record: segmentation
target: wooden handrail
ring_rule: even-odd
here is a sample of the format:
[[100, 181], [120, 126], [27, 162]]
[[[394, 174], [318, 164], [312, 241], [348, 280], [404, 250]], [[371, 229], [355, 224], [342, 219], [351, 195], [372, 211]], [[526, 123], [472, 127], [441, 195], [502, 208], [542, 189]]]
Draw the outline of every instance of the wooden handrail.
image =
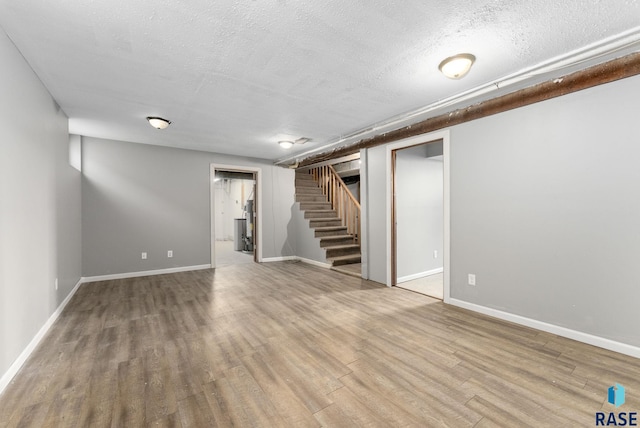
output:
[[360, 216], [361, 208], [359, 203], [339, 176], [333, 166], [329, 165], [325, 165], [309, 169], [309, 172], [327, 197], [333, 209], [341, 220], [342, 225], [347, 227], [347, 233], [353, 236], [355, 243], [359, 243], [361, 230]]
[[354, 196], [348, 188], [333, 166], [329, 164], [329, 167], [332, 172], [335, 176], [340, 185], [343, 186], [346, 191], [346, 193], [350, 199], [356, 206], [360, 211], [360, 203], [356, 200]]

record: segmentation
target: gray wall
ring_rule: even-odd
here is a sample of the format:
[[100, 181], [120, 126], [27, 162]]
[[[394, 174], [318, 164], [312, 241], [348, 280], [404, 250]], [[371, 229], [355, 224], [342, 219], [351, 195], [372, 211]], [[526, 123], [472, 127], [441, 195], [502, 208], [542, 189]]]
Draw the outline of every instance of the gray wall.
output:
[[[451, 132], [451, 297], [640, 347], [640, 271], [637, 266], [640, 248], [640, 130], [637, 126], [640, 77], [634, 77], [455, 127]], [[467, 273], [476, 273], [477, 287], [467, 286]]]
[[360, 184], [361, 183], [357, 182], [356, 183], [348, 184], [347, 187], [348, 189], [357, 201], [360, 202]]
[[[13, 363], [80, 279], [80, 173], [69, 165], [69, 147], [68, 120], [4, 32], [0, 28], [0, 62], [1, 66], [0, 93], [0, 116], [2, 120], [0, 131], [0, 378], [4, 375]], [[53, 287], [57, 277], [59, 284], [58, 291]]]
[[[262, 168], [263, 258], [293, 255], [295, 251], [294, 237], [287, 236], [287, 225], [294, 200], [293, 171], [277, 167], [266, 161], [195, 151], [83, 137], [83, 206], [83, 273], [85, 277], [208, 264], [210, 260], [210, 163]], [[148, 252], [148, 260], [141, 260], [142, 251]], [[173, 250], [173, 259], [165, 257], [169, 249]]]
[[[451, 273], [451, 297], [457, 299], [639, 347], [640, 310], [640, 271], [637, 267], [640, 250], [640, 130], [636, 125], [638, 115], [637, 96], [640, 91], [640, 77], [633, 77], [464, 124], [451, 128]], [[384, 271], [374, 271], [371, 280], [386, 282], [386, 216], [382, 202], [386, 197], [384, 177], [384, 146], [368, 150], [369, 232], [376, 244], [369, 246], [371, 268], [384, 265]], [[476, 274], [476, 287], [467, 285], [468, 273]]]
[[315, 237], [315, 231], [309, 227], [309, 220], [304, 218], [304, 212], [300, 210], [300, 204], [296, 202], [291, 208], [291, 219], [288, 225], [288, 235], [293, 238], [295, 249], [295, 255], [310, 260], [317, 261], [323, 263], [327, 263], [325, 250], [320, 247], [320, 239]]
[[364, 240], [366, 246], [367, 262], [363, 263], [368, 271], [363, 274], [370, 280], [386, 284], [387, 280], [387, 255], [386, 251], [387, 241], [387, 206], [386, 159], [386, 146], [379, 146], [366, 150], [366, 156], [360, 156], [367, 159], [367, 165], [365, 169], [365, 174], [361, 174], [361, 180], [367, 180], [366, 191], [366, 203], [361, 206], [362, 216], [366, 216], [366, 231], [362, 231], [368, 235]]
[[[397, 151], [396, 164], [396, 209], [397, 231], [397, 270], [398, 282], [408, 279], [414, 279], [419, 276], [443, 267], [443, 173], [442, 142], [405, 148]], [[439, 156], [430, 156], [429, 146], [439, 146]], [[438, 252], [438, 257], [434, 259], [434, 251]]]

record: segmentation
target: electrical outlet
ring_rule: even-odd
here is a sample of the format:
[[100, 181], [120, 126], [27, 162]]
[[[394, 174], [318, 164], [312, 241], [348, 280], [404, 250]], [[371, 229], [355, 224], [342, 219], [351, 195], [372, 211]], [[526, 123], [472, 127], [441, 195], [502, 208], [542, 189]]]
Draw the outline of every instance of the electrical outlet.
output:
[[146, 260], [147, 258], [147, 252], [142, 252], [141, 255], [141, 259]]
[[58, 290], [58, 278], [56, 278], [54, 282], [55, 291], [56, 290]]
[[167, 252], [167, 256], [168, 258], [172, 258], [173, 256], [173, 252], [172, 250], [168, 250]]
[[476, 284], [476, 275], [474, 274], [468, 274], [468, 284], [472, 286], [475, 286]]
[[433, 258], [436, 259], [438, 258], [438, 252], [439, 251], [435, 250], [433, 252]]

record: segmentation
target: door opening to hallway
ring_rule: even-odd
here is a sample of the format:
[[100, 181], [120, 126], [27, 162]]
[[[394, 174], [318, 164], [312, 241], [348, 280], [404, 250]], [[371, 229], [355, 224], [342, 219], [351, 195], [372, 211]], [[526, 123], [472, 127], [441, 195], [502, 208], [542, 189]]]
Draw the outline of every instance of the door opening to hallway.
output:
[[392, 154], [393, 234], [392, 248], [394, 252], [393, 259], [394, 270], [392, 278], [396, 286], [418, 292], [439, 299], [443, 299], [444, 243], [444, 189], [443, 174], [444, 168], [443, 141], [439, 140], [394, 150]]
[[213, 194], [214, 198], [212, 202], [213, 230], [214, 241], [212, 247], [214, 256], [212, 266], [217, 267], [250, 263], [255, 262], [256, 244], [256, 180], [255, 173], [250, 171], [230, 171], [216, 168], [213, 180]]

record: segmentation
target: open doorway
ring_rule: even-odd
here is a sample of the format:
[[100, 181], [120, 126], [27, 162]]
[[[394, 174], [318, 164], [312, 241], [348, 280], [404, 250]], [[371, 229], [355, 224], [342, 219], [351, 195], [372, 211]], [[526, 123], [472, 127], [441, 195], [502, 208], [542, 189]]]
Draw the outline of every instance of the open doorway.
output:
[[443, 140], [438, 140], [392, 150], [393, 236], [394, 258], [393, 274], [394, 285], [424, 294], [442, 300], [444, 296], [444, 170]]
[[[437, 256], [442, 258], [443, 270], [442, 278], [443, 284], [442, 288], [443, 292], [442, 298], [445, 303], [450, 302], [450, 180], [450, 131], [442, 130], [397, 141], [386, 145], [386, 185], [387, 205], [386, 216], [387, 220], [386, 241], [387, 258], [386, 281], [387, 286], [396, 286], [398, 282], [397, 249], [397, 211], [395, 194], [396, 188], [396, 161], [397, 151], [405, 148], [422, 145], [428, 143], [442, 142], [442, 160], [443, 176], [442, 180], [443, 206], [443, 231], [442, 255]], [[423, 248], [419, 251], [426, 257], [429, 256], [429, 250]], [[432, 251], [430, 257], [434, 257]]]
[[211, 170], [211, 251], [212, 267], [218, 267], [251, 263], [258, 261], [259, 229], [258, 221], [259, 171], [237, 167], [212, 165]]

